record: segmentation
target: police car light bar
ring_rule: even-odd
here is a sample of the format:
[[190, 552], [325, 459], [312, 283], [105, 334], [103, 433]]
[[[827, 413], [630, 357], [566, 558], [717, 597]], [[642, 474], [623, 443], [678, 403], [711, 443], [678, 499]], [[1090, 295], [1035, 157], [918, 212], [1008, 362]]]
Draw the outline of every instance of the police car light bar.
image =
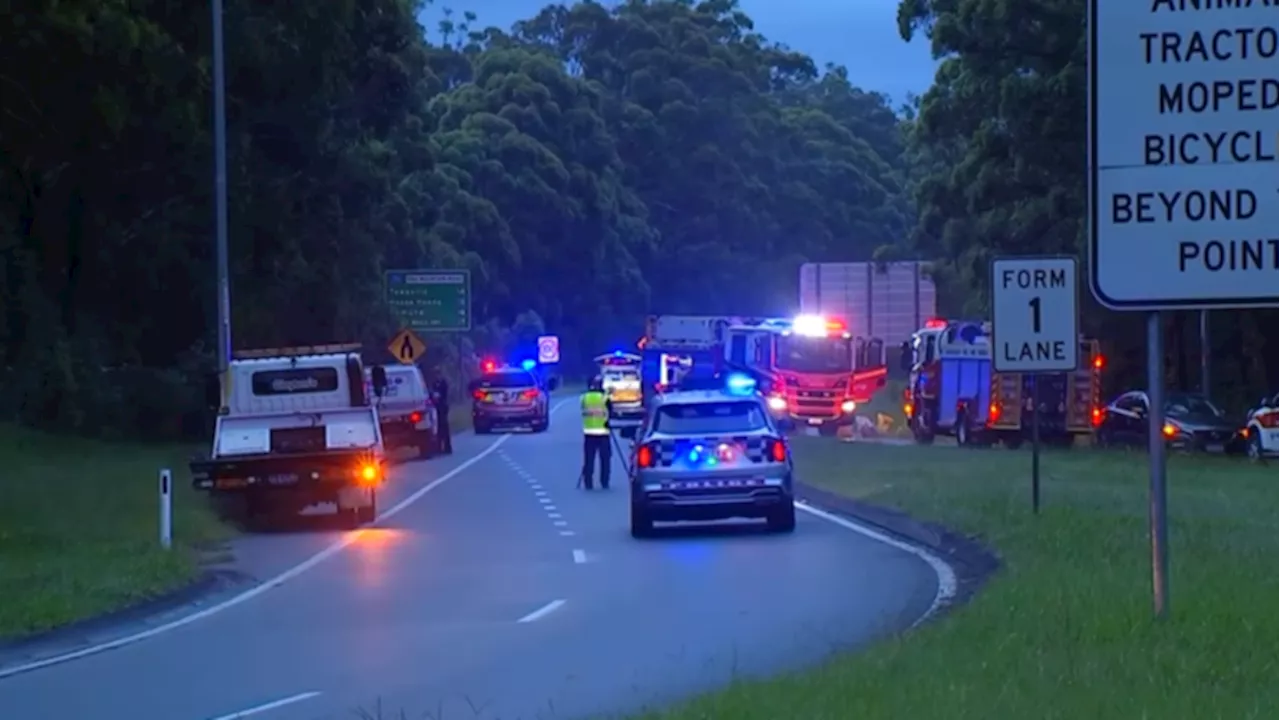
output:
[[738, 394], [749, 394], [755, 391], [756, 387], [756, 381], [749, 376], [735, 373], [728, 376], [725, 382], [726, 387], [731, 393]]

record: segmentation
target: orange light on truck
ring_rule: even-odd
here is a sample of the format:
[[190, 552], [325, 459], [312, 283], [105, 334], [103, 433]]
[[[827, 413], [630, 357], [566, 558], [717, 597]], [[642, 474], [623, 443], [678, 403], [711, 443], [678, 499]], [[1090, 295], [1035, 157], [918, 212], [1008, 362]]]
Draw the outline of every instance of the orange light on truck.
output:
[[1096, 370], [1100, 370], [1104, 368], [1105, 364], [1105, 359], [1103, 355], [1099, 354], [1094, 357], [1093, 362], [1093, 368]]
[[377, 482], [379, 478], [378, 466], [371, 464], [363, 464], [359, 470], [359, 479], [366, 484], [372, 484]]
[[1092, 423], [1095, 427], [1102, 425], [1104, 413], [1102, 409], [1096, 407], [1092, 409], [1091, 417]]
[[1162, 429], [1163, 435], [1166, 437], [1171, 437], [1175, 436], [1178, 432], [1178, 428], [1172, 424], [1166, 423]]
[[991, 403], [989, 406], [989, 411], [988, 420], [992, 423], [998, 421], [1001, 415], [1001, 408], [999, 404], [995, 403]]

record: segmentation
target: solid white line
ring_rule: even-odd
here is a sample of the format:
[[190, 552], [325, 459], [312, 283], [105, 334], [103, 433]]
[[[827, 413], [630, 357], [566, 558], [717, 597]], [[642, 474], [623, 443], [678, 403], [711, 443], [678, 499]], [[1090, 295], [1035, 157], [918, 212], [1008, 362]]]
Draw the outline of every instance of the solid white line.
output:
[[566, 600], [559, 599], [549, 602], [549, 603], [541, 608], [530, 613], [519, 619], [517, 623], [529, 623], [534, 622], [550, 614], [566, 604]]
[[587, 559], [585, 551], [580, 549], [573, 549], [572, 554], [575, 564], [585, 564]]
[[255, 706], [251, 708], [230, 714], [216, 717], [211, 720], [237, 720], [241, 718], [245, 718], [285, 706], [310, 699], [322, 694], [319, 692], [306, 692], [261, 705]]
[[[0, 670], [0, 679], [60, 664], [126, 646], [180, 628], [250, 601], [306, 572], [355, 543], [365, 533], [363, 529], [345, 533], [339, 540], [298, 564], [273, 577], [226, 600], [172, 621], [143, 631], [98, 644], [24, 664]], [[427, 494], [468, 469], [495, 451], [512, 436], [502, 435], [474, 456], [416, 491], [378, 516], [375, 522], [382, 522], [400, 513]], [[567, 397], [551, 408], [552, 413], [575, 399]]]
[[915, 556], [927, 563], [937, 576], [937, 590], [930, 606], [910, 627], [914, 628], [930, 618], [957, 594], [957, 579], [954, 569], [946, 562], [924, 548], [899, 540], [870, 527], [811, 505], [802, 501], [795, 501], [796, 508], [824, 520]]

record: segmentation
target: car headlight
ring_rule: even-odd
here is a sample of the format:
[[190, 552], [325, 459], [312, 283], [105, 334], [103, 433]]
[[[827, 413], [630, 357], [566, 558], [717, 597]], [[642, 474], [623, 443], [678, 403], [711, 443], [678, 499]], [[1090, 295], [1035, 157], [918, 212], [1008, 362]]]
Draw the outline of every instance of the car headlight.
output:
[[852, 400], [847, 400], [842, 403], [841, 408], [842, 412], [846, 413], [850, 413], [854, 412], [857, 406], [856, 402]]
[[770, 396], [767, 401], [768, 406], [771, 410], [778, 411], [783, 411], [787, 409], [787, 404], [785, 399], [780, 396]]

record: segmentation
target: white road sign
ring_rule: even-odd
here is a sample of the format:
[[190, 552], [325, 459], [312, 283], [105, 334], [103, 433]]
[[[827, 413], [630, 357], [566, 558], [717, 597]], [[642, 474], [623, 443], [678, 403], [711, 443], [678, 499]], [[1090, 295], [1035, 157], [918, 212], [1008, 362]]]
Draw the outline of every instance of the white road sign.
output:
[[1079, 355], [1077, 262], [1074, 257], [1043, 257], [997, 258], [992, 261], [992, 356], [996, 372], [1059, 372], [1075, 370], [1079, 363]]
[[1280, 285], [1277, 232], [1280, 201], [1278, 193], [1277, 0], [1089, 0], [1090, 59], [1089, 156], [1090, 200], [1090, 287], [1100, 303], [1119, 310], [1275, 306]]
[[549, 364], [558, 363], [560, 359], [560, 353], [558, 336], [540, 336], [537, 341], [538, 357], [539, 364]]

